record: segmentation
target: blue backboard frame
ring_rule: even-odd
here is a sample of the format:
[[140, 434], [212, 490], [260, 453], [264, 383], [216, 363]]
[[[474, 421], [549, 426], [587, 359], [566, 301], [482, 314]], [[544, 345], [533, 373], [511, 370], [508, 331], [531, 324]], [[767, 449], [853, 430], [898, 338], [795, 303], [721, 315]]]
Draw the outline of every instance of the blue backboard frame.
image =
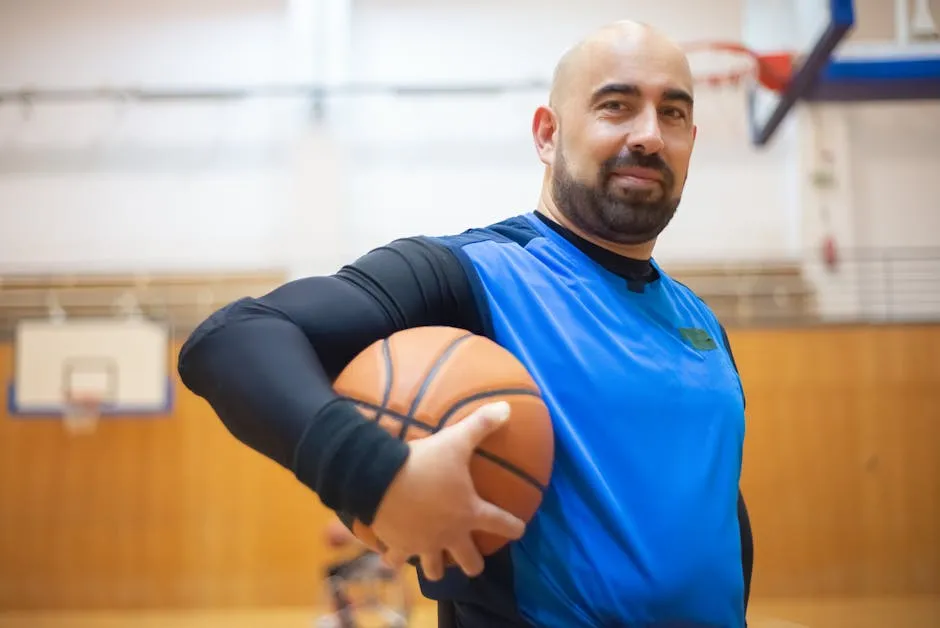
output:
[[901, 57], [869, 57], [839, 58], [835, 54], [839, 46], [852, 29], [856, 18], [854, 0], [828, 0], [829, 23], [792, 77], [766, 121], [759, 123], [755, 118], [757, 93], [751, 90], [748, 101], [752, 140], [757, 147], [766, 145], [794, 106], [800, 101], [815, 102], [861, 102], [940, 99], [940, 53], [934, 55], [926, 54]]
[[[164, 400], [160, 405], [154, 406], [141, 407], [118, 404], [104, 403], [97, 409], [103, 419], [112, 417], [133, 418], [166, 417], [173, 412], [175, 405], [175, 387], [173, 378], [167, 378], [166, 389]], [[7, 385], [7, 412], [10, 419], [60, 419], [68, 409], [63, 405], [56, 405], [25, 408], [18, 403], [15, 381], [9, 381]]]

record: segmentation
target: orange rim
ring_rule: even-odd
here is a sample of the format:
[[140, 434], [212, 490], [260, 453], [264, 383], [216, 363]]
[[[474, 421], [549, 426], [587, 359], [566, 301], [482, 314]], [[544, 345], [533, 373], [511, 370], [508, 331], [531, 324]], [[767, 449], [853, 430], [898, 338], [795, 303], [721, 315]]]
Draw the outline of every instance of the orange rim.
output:
[[748, 62], [741, 67], [733, 67], [726, 71], [714, 71], [695, 74], [696, 83], [718, 87], [727, 85], [736, 86], [745, 80], [754, 79], [768, 89], [779, 92], [786, 88], [793, 71], [793, 55], [788, 52], [758, 53], [744, 45], [736, 42], [704, 41], [687, 43], [683, 47], [689, 55], [704, 52], [722, 52], [747, 58]]

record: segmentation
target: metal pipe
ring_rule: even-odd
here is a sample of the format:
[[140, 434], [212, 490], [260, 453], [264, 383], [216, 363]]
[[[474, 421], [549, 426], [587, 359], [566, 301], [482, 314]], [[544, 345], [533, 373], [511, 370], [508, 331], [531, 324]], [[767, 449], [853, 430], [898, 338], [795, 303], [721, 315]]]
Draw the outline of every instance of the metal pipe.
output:
[[908, 4], [909, 0], [895, 0], [895, 44], [902, 46], [907, 46], [910, 42], [910, 17]]
[[354, 96], [387, 95], [411, 97], [435, 96], [491, 95], [548, 90], [550, 82], [534, 79], [529, 81], [498, 83], [432, 84], [385, 84], [353, 83], [333, 85], [305, 84], [277, 84], [250, 86], [222, 87], [158, 87], [148, 88], [128, 86], [58, 88], [23, 88], [11, 90], [0, 90], [0, 102], [16, 102], [26, 104], [38, 102], [138, 101], [149, 102], [189, 100], [243, 100], [255, 98], [289, 98], [321, 100], [336, 96]]

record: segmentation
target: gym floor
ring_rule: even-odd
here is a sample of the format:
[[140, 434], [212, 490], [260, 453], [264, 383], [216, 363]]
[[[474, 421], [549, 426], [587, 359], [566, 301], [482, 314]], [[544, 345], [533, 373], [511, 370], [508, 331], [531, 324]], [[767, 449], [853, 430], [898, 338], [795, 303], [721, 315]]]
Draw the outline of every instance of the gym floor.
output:
[[[754, 600], [749, 620], [749, 628], [940, 628], [940, 596], [844, 599], [788, 599]], [[0, 614], [0, 628], [258, 628], [313, 628], [314, 613], [302, 609], [167, 612], [25, 613]], [[421, 606], [416, 613], [411, 628], [436, 628], [436, 617], [432, 607]], [[381, 625], [365, 621], [363, 628]]]

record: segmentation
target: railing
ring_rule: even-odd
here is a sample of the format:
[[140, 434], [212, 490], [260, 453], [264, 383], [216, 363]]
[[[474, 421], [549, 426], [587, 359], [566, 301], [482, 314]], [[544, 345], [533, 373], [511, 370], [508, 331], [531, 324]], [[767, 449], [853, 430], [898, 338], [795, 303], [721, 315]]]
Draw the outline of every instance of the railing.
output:
[[[693, 289], [709, 305], [726, 326], [749, 326], [810, 325], [833, 323], [885, 323], [940, 322], [940, 247], [843, 251], [835, 267], [828, 267], [818, 255], [808, 255], [802, 260], [665, 266], [666, 271]], [[168, 322], [177, 334], [187, 332], [218, 308], [240, 297], [261, 295], [287, 280], [287, 273], [277, 271], [234, 274], [72, 276], [0, 276], [0, 334], [10, 336], [18, 321], [30, 318], [113, 316], [139, 315]]]
[[818, 253], [808, 253], [800, 260], [697, 265], [666, 269], [705, 300], [726, 325], [805, 325], [835, 323], [881, 323], [940, 322], [940, 247], [892, 248], [839, 251], [837, 263], [829, 266]]
[[19, 321], [32, 318], [74, 318], [140, 316], [168, 322], [175, 333], [185, 333], [225, 304], [243, 297], [260, 296], [286, 281], [286, 272], [274, 270], [251, 273], [196, 273], [184, 275], [98, 275], [0, 276], [0, 335], [10, 337]]
[[940, 247], [860, 249], [841, 253], [839, 262], [834, 270], [828, 270], [819, 258], [812, 258], [803, 264], [804, 276], [812, 283], [816, 297], [816, 311], [821, 320], [837, 322], [899, 323], [918, 322], [940, 322]]

